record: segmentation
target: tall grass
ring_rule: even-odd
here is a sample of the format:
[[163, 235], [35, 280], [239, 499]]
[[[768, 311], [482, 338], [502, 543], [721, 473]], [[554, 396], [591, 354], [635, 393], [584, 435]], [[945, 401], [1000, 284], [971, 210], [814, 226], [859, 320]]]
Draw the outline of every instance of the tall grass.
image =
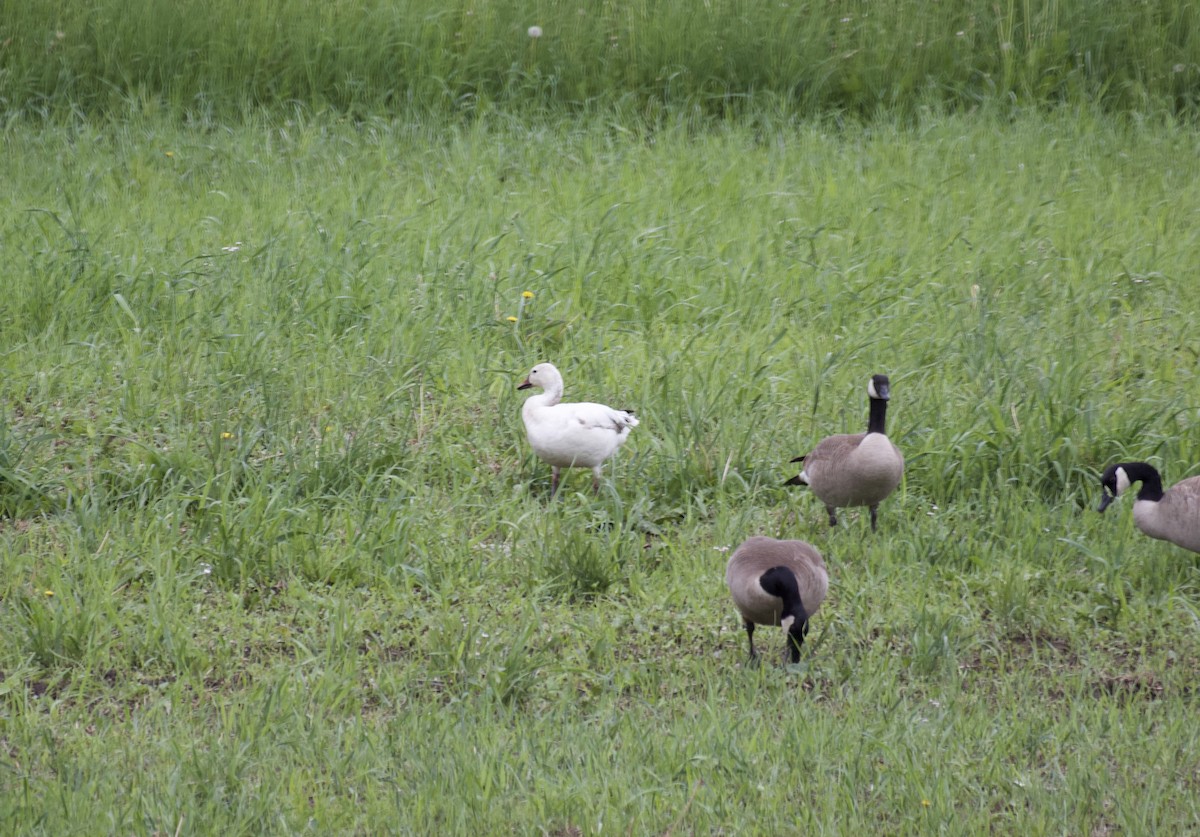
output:
[[[1197, 564], [1185, 552], [1138, 534], [1124, 502], [1095, 515], [1098, 469], [1117, 459], [1150, 458], [1171, 481], [1194, 474], [1200, 454], [1194, 312], [1198, 155], [1195, 133], [1168, 120], [1107, 120], [1088, 108], [1042, 115], [805, 120], [766, 108], [698, 132], [691, 117], [638, 121], [622, 111], [579, 117], [343, 121], [266, 112], [232, 126], [183, 126], [170, 117], [8, 127], [0, 160], [0, 239], [6, 279], [0, 319], [0, 823], [6, 833], [88, 830], [147, 833], [335, 831], [703, 832], [841, 827], [848, 831], [1181, 831], [1196, 821]], [[798, 667], [744, 667], [745, 639], [721, 581], [728, 550], [751, 533], [808, 538], [827, 555], [832, 585]], [[891, 434], [909, 459], [904, 486], [882, 506], [878, 535], [853, 511], [832, 531], [811, 495], [782, 490], [789, 459], [826, 434], [864, 426], [866, 377], [876, 371], [892, 376]], [[593, 498], [587, 474], [569, 474], [556, 501], [520, 427], [518, 380], [543, 358], [565, 370], [568, 396], [635, 408], [642, 421]], [[782, 654], [782, 637], [765, 631], [763, 649]]]
[[[626, 103], [647, 114], [684, 103], [715, 114], [742, 110], [748, 101], [777, 101], [811, 114], [831, 110], [863, 114], [889, 108], [912, 112], [927, 104], [967, 109], [985, 101], [1014, 102], [1023, 107], [1092, 102], [1117, 110], [1194, 112], [1200, 97], [1200, 15], [1194, 5], [1171, 0], [1126, 4], [1064, 0], [1039, 5], [1015, 0], [933, 4], [911, 0], [882, 2], [691, 3], [667, 2], [568, 4], [463, 1], [446, 3], [330, 2], [103, 0], [83, 5], [4, 1], [0, 6], [0, 101], [6, 113], [123, 112], [164, 107], [200, 119], [236, 115], [264, 105], [285, 109], [296, 105], [362, 115], [377, 111], [475, 113], [492, 109], [594, 108]], [[528, 37], [530, 25], [541, 26], [541, 38]]]

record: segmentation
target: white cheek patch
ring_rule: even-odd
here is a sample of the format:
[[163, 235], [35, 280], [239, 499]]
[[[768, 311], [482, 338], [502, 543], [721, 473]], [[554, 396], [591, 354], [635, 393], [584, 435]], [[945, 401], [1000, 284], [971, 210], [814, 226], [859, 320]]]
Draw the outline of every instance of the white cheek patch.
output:
[[876, 389], [874, 380], [873, 379], [869, 381], [868, 388], [868, 394], [871, 399], [879, 399], [878, 393]]
[[1116, 493], [1118, 497], [1130, 487], [1131, 483], [1124, 468], [1118, 468], [1116, 472]]
[[794, 622], [795, 617], [790, 615], [781, 619], [781, 627], [785, 632], [789, 631]]

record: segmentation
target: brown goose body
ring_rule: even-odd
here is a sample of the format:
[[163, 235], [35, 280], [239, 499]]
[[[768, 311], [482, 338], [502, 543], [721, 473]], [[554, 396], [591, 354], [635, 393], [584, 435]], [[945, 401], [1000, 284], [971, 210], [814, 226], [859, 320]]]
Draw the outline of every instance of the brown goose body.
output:
[[813, 492], [827, 507], [877, 506], [897, 488], [903, 475], [904, 459], [900, 451], [885, 434], [880, 433], [834, 435], [823, 440], [803, 459], [805, 479]]
[[1135, 482], [1141, 482], [1142, 486], [1133, 505], [1133, 521], [1143, 533], [1153, 538], [1167, 541], [1188, 550], [1200, 553], [1200, 476], [1183, 480], [1164, 491], [1159, 473], [1154, 467], [1143, 461], [1110, 466], [1101, 478], [1102, 486], [1107, 491], [1099, 509], [1102, 513], [1114, 499], [1122, 494]]
[[747, 632], [751, 660], [757, 656], [753, 644], [753, 633], [756, 625], [783, 626], [789, 637], [789, 651], [792, 662], [798, 661], [800, 648], [808, 631], [810, 618], [818, 610], [828, 591], [828, 575], [822, 556], [811, 544], [798, 540], [779, 540], [763, 536], [752, 536], [738, 546], [727, 563], [726, 582]]
[[872, 530], [876, 530], [878, 505], [898, 487], [903, 475], [905, 457], [885, 433], [886, 409], [890, 394], [889, 380], [886, 375], [874, 375], [868, 387], [870, 414], [867, 433], [833, 435], [822, 440], [807, 454], [794, 460], [803, 462], [802, 473], [785, 484], [806, 484], [826, 507], [831, 527], [837, 524], [836, 509], [845, 507], [869, 506]]

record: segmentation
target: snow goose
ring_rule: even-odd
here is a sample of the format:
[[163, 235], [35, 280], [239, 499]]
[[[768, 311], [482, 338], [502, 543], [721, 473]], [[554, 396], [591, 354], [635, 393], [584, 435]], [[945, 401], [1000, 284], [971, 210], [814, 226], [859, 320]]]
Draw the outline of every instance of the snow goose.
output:
[[1135, 523], [1141, 531], [1150, 537], [1168, 541], [1191, 551], [1200, 553], [1200, 476], [1184, 479], [1164, 492], [1159, 472], [1150, 464], [1143, 462], [1113, 464], [1102, 474], [1101, 483], [1105, 492], [1098, 511], [1103, 512], [1113, 500], [1139, 480], [1142, 484], [1133, 506], [1133, 515]]
[[900, 483], [904, 466], [904, 456], [885, 434], [885, 418], [890, 393], [889, 380], [886, 375], [876, 374], [869, 380], [868, 391], [870, 408], [868, 427], [866, 434], [842, 434], [826, 437], [809, 453], [791, 461], [804, 463], [802, 473], [784, 483], [788, 485], [807, 485], [826, 506], [831, 527], [837, 525], [836, 509], [842, 507], [869, 506], [872, 531], [876, 531], [878, 506]]
[[791, 663], [799, 662], [800, 648], [809, 629], [809, 619], [818, 609], [828, 590], [828, 574], [821, 555], [811, 544], [798, 540], [779, 540], [763, 536], [752, 536], [737, 547], [727, 563], [726, 581], [737, 609], [742, 617], [748, 638], [750, 659], [755, 660], [757, 656], [753, 643], [755, 624], [782, 626], [789, 636], [788, 646]]
[[526, 399], [522, 408], [522, 416], [529, 443], [539, 458], [552, 466], [551, 497], [557, 492], [561, 468], [584, 467], [593, 469], [593, 490], [598, 492], [602, 465], [627, 439], [632, 429], [639, 424], [632, 411], [615, 409], [599, 403], [587, 402], [560, 403], [563, 392], [563, 379], [556, 367], [549, 363], [540, 363], [533, 368], [526, 379], [518, 386], [519, 390], [540, 386], [543, 392]]

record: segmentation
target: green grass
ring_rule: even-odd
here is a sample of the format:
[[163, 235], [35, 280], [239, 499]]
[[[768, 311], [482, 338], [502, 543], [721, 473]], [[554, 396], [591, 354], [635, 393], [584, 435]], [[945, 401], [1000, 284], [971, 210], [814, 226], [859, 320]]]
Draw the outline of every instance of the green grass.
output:
[[[331, 109], [358, 117], [383, 111], [473, 115], [494, 111], [604, 110], [620, 104], [650, 115], [682, 107], [718, 114], [758, 110], [764, 102], [781, 102], [812, 115], [837, 111], [869, 116], [881, 110], [917, 113], [925, 106], [971, 109], [983, 103], [1020, 108], [1092, 103], [1117, 111], [1195, 113], [1200, 100], [1200, 12], [1194, 4], [1170, 0], [1100, 4], [1086, 0], [929, 3], [922, 0], [741, 2], [531, 3], [510, 0], [427, 2], [260, 0], [94, 0], [87, 5], [0, 0], [0, 113], [6, 120], [32, 115], [168, 110], [199, 122], [252, 113], [259, 107]], [[533, 24], [543, 29], [537, 40], [526, 34]]]
[[[0, 829], [7, 833], [517, 832], [558, 834], [837, 831], [844, 833], [1174, 833], [1195, 823], [1200, 748], [1195, 725], [1200, 573], [1193, 555], [1137, 533], [1125, 501], [1098, 516], [1096, 472], [1116, 459], [1150, 458], [1173, 483], [1200, 463], [1196, 337], [1200, 149], [1194, 131], [1158, 119], [1112, 121], [1086, 109], [1036, 116], [804, 121], [770, 109], [730, 123], [633, 119], [627, 114], [407, 122], [264, 116], [220, 128], [153, 117], [7, 129], [0, 158], [0, 231], [5, 293], [0, 299]], [[727, 550], [752, 533], [807, 538], [827, 555], [832, 585], [798, 667], [744, 667], [745, 637], [722, 582]], [[892, 376], [889, 430], [908, 458], [905, 485], [881, 507], [879, 534], [855, 511], [833, 532], [812, 496], [782, 489], [791, 458], [824, 434], [862, 428], [870, 373]], [[557, 502], [523, 437], [516, 384], [541, 359], [563, 369], [568, 396], [636, 408], [642, 421], [593, 499], [587, 473], [570, 473]], [[766, 656], [783, 656], [783, 637], [764, 630]]]

